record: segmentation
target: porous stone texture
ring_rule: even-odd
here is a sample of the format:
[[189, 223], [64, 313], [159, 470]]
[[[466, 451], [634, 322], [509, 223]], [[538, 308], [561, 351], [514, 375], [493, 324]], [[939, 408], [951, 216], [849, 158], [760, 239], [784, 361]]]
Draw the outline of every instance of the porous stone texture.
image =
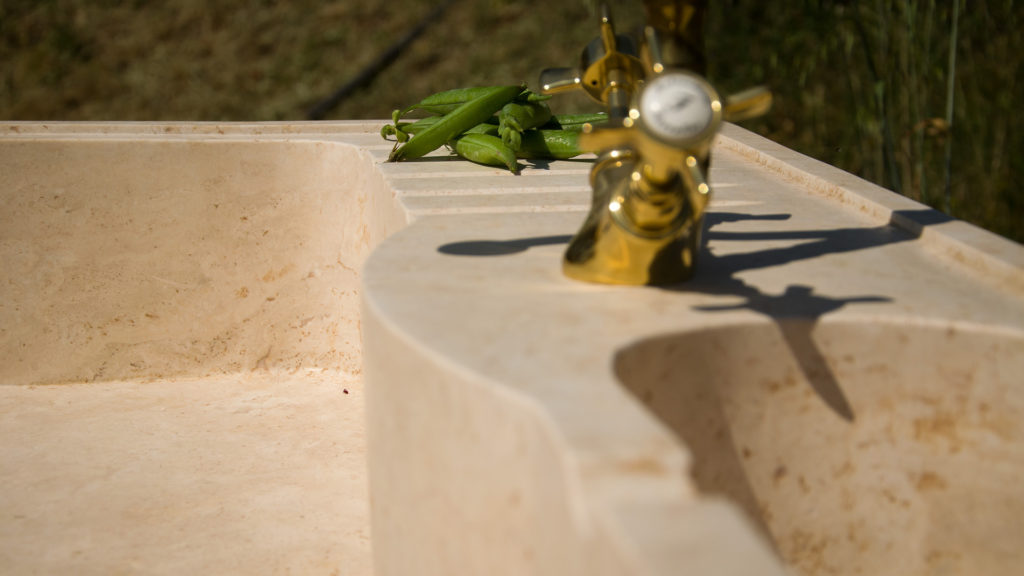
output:
[[415, 162], [389, 164], [377, 121], [285, 124], [9, 124], [0, 126], [0, 356], [0, 573], [501, 575], [836, 574], [1015, 574], [1024, 559], [1024, 429], [1024, 249], [727, 124], [715, 145], [710, 179], [715, 190], [695, 279], [663, 288], [598, 286], [571, 281], [560, 274], [561, 253], [591, 204], [587, 160], [525, 163], [519, 175], [451, 159], [443, 150]]
[[0, 472], [0, 567], [4, 574], [346, 574], [371, 575], [362, 383], [358, 376], [333, 373], [270, 374], [257, 372], [229, 376], [146, 381], [118, 381], [46, 386], [0, 386], [0, 439], [4, 457]]
[[783, 574], [1016, 574], [1024, 558], [1024, 387], [1024, 248], [728, 125], [713, 150], [711, 180], [714, 191], [694, 280], [662, 288], [592, 285], [569, 280], [560, 273], [561, 256], [591, 202], [586, 176], [574, 163], [553, 163], [544, 176], [495, 174], [490, 178], [396, 174], [412, 165], [381, 168], [418, 211], [417, 221], [383, 241], [364, 268], [364, 341], [376, 568], [379, 574]]
[[3, 267], [0, 295], [0, 574], [372, 574], [358, 294], [358, 270], [374, 245], [408, 220], [378, 173], [370, 149], [380, 145], [377, 123], [228, 125], [152, 124], [32, 124], [5, 125], [0, 141], [0, 257]]

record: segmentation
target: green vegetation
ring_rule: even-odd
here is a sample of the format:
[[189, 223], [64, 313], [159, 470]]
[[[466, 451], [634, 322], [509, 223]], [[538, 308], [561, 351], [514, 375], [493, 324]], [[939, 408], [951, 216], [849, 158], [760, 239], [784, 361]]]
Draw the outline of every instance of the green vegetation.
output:
[[[777, 99], [771, 115], [746, 125], [769, 138], [939, 208], [944, 208], [948, 180], [951, 214], [1024, 242], [1024, 116], [1015, 112], [1024, 94], [1015, 80], [1024, 70], [1024, 7], [1013, 0], [960, 0], [951, 125], [947, 118], [954, 0], [799, 0], [769, 3], [758, 0], [711, 0], [708, 24], [709, 76], [725, 93], [756, 84], [769, 84]], [[235, 2], [116, 0], [0, 0], [0, 118], [23, 120], [300, 120], [318, 102], [374, 59], [432, 8], [432, 3], [403, 0], [293, 0], [239, 0]], [[588, 1], [460, 0], [371, 85], [343, 102], [330, 114], [331, 118], [388, 118], [391, 111], [427, 95], [453, 87], [528, 82], [533, 88], [542, 67], [574, 65], [584, 44], [597, 33]], [[638, 0], [611, 2], [619, 30], [630, 30], [643, 20]], [[597, 108], [581, 96], [552, 99], [554, 112], [593, 111]], [[947, 146], [951, 152], [947, 179]]]
[[[1020, 31], [1024, 25], [1024, 6], [1013, 0], [961, 0], [956, 38], [955, 76], [949, 75], [954, 0], [875, 0], [871, 1], [805, 0], [791, 3], [717, 2], [710, 20], [709, 51], [715, 66], [709, 73], [726, 91], [761, 81], [771, 86], [777, 98], [771, 115], [746, 126], [788, 146], [940, 209], [946, 209], [947, 156], [950, 152], [948, 177], [951, 214], [1019, 241], [1024, 240], [1024, 119], [1016, 112], [1024, 92], [1015, 79], [1024, 71], [1024, 45]], [[947, 113], [951, 77], [954, 108], [950, 123]], [[729, 52], [750, 54], [749, 58], [722, 59]], [[728, 47], [738, 41], [744, 48]]]

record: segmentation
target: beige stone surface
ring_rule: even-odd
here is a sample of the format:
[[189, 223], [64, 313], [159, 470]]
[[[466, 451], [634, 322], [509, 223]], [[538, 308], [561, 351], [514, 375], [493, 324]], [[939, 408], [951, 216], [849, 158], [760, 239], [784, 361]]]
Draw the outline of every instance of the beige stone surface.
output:
[[1024, 396], [1019, 389], [1024, 371], [1024, 338], [1021, 334], [966, 325], [876, 321], [826, 322], [818, 326], [796, 320], [778, 324], [742, 325], [659, 336], [633, 344], [617, 354], [614, 367], [619, 380], [680, 437], [694, 457], [693, 478], [702, 493], [722, 495], [739, 504], [798, 574], [1014, 574], [1024, 559], [1024, 492]]
[[560, 272], [561, 255], [590, 202], [585, 175], [578, 175], [579, 188], [513, 194], [504, 175], [492, 192], [453, 194], [463, 183], [438, 180], [432, 197], [426, 180], [405, 187], [445, 208], [421, 213], [412, 225], [384, 240], [364, 267], [364, 342], [376, 567], [380, 575], [419, 574], [782, 574], [1016, 574], [1024, 558], [1024, 387], [1024, 249], [733, 127], [727, 126], [714, 151], [707, 240], [694, 281], [667, 289], [589, 285], [568, 280]]
[[376, 121], [284, 124], [11, 124], [0, 127], [0, 451], [0, 573], [440, 574], [664, 575], [671, 574], [1015, 574], [1023, 558], [1024, 389], [1024, 249], [728, 125], [715, 146], [707, 245], [694, 282], [669, 289], [599, 286], [571, 282], [560, 274], [561, 253], [590, 205], [586, 160], [527, 164], [519, 176], [433, 154], [422, 161], [388, 165]]
[[353, 147], [329, 142], [220, 141], [207, 139], [153, 140], [110, 137], [103, 139], [24, 139], [0, 141], [0, 161], [4, 175], [0, 258], [5, 264], [6, 281], [0, 284], [0, 347], [6, 359], [0, 369], [0, 383], [51, 383], [235, 373], [260, 368], [289, 371], [311, 366], [353, 372], [359, 369], [357, 273], [378, 232], [373, 214], [372, 164]]
[[145, 382], [114, 382], [45, 386], [0, 386], [0, 486], [0, 572], [7, 574], [342, 574], [371, 575], [362, 385], [359, 377], [330, 372], [277, 375], [256, 372], [244, 375]]
[[373, 166], [374, 124], [292, 125], [121, 124], [15, 124], [6, 127], [0, 140], [0, 358], [0, 574], [372, 574], [358, 299], [358, 271], [373, 245], [407, 220]]

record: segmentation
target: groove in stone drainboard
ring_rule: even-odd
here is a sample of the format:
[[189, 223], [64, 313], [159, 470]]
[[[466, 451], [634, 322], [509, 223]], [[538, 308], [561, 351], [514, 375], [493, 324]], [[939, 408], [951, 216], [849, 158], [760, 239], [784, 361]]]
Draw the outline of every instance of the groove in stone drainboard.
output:
[[415, 215], [478, 212], [547, 212], [584, 211], [588, 209], [590, 204], [589, 191], [573, 194], [554, 192], [526, 196], [520, 193], [511, 194], [473, 195], [458, 196], [456, 200], [449, 196], [404, 196], [401, 201], [407, 210]]
[[380, 164], [380, 170], [388, 180], [433, 179], [462, 178], [468, 177], [515, 178], [530, 178], [558, 176], [567, 176], [571, 175], [586, 178], [589, 173], [589, 167], [582, 169], [555, 169], [537, 168], [527, 165], [522, 167], [517, 175], [500, 168], [491, 168], [472, 164], [468, 162], [453, 159], [445, 165], [429, 164], [418, 166], [405, 165], [400, 168], [392, 164]]
[[498, 206], [492, 207], [438, 208], [410, 209], [410, 213], [415, 217], [443, 215], [490, 214], [548, 213], [577, 212], [582, 215], [587, 211], [586, 207], [571, 205], [550, 205], [548, 206], [531, 206], [509, 207]]
[[520, 178], [497, 178], [493, 176], [467, 176], [449, 179], [426, 178], [390, 180], [391, 188], [397, 193], [403, 196], [454, 196], [499, 194], [514, 192], [522, 194], [541, 194], [559, 192], [585, 194], [589, 196], [590, 190], [585, 176], [568, 174], [564, 176], [550, 176], [541, 181], [533, 182]]

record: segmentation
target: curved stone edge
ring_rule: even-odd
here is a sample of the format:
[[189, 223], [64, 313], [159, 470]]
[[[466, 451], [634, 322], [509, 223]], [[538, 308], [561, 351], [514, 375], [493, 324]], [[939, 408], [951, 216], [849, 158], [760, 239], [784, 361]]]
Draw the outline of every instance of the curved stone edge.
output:
[[[564, 437], [563, 423], [539, 400], [436, 351], [380, 306], [371, 287], [364, 291], [363, 327], [375, 571], [380, 576], [407, 574], [572, 575], [674, 575], [683, 567], [696, 573], [725, 575], [784, 574], [773, 554], [732, 503], [687, 491], [685, 451], [665, 434], [662, 451], [636, 442], [632, 453], [617, 446], [584, 448]], [[593, 418], [631, 417], [635, 407], [627, 402], [619, 410], [593, 407]], [[372, 287], [377, 280], [371, 270], [368, 282]]]
[[[716, 574], [783, 573], [772, 553], [731, 505], [687, 492], [673, 493], [666, 483], [685, 484], [686, 449], [679, 445], [648, 460], [627, 458], [614, 448], [596, 449], [567, 436], [566, 422], [547, 400], [526, 392], [500, 368], [481, 368], [469, 355], [491, 353], [484, 343], [455, 351], [436, 341], [441, 332], [462, 329], [468, 308], [449, 318], [437, 316], [424, 328], [424, 317], [394, 303], [414, 297], [408, 284], [394, 291], [395, 282], [423, 280], [426, 266], [410, 246], [436, 244], [445, 231], [460, 231], [459, 217], [481, 222], [484, 212], [511, 217], [519, 211], [504, 205], [487, 211], [465, 207], [463, 195], [449, 194], [443, 211], [419, 214], [412, 226], [386, 241], [371, 258], [364, 281], [365, 362], [371, 390], [368, 395], [371, 446], [388, 446], [371, 457], [376, 555], [380, 575], [416, 573], [561, 574], [672, 574], [685, 566]], [[763, 140], [771, 154], [760, 154], [760, 138], [731, 126], [717, 145], [750, 160], [807, 190], [883, 224], [893, 224], [925, 242], [944, 235], [948, 228], [930, 227], [926, 236], [900, 222], [901, 210], [919, 212], [927, 208], [797, 154], [792, 166], [784, 158], [795, 153]], [[509, 430], [530, 430], [525, 459], [494, 462], [495, 453], [516, 453], [507, 445]], [[580, 402], [604, 405], [593, 397], [617, 386], [609, 375], [592, 370], [591, 392], [580, 392]], [[420, 285], [426, 293], [453, 288], [458, 281], [438, 282], [430, 278]], [[639, 479], [635, 467], [644, 463], [660, 469], [649, 478]], [[626, 400], [615, 417], [632, 418], [636, 407]], [[460, 429], [444, 418], [473, 419], [475, 426]], [[487, 271], [478, 272], [478, 291], [489, 292]], [[957, 249], [981, 250], [958, 238], [947, 241]], [[527, 507], [535, 525], [518, 516], [517, 505]], [[551, 317], [536, 330], [546, 332], [560, 324]], [[598, 361], [609, 348], [594, 345], [592, 355]], [[471, 415], [479, 406], [488, 416], [478, 421]], [[612, 415], [595, 407], [595, 419]], [[556, 210], [539, 208], [534, 212], [549, 215]], [[1021, 251], [1009, 242], [1011, 257]], [[494, 433], [493, 444], [479, 438]], [[531, 223], [525, 231], [542, 234]], [[553, 376], [548, 382], [556, 386], [563, 382]], [[492, 298], [509, 297], [499, 290]], [[1019, 272], [1010, 264], [1009, 276]]]
[[[457, 308], [461, 295], [452, 295], [454, 314], [423, 314], [453, 306], [443, 297], [462, 286], [470, 292], [464, 300], [505, 299], [478, 282], [488, 272], [465, 270], [478, 278], [476, 284], [458, 279], [454, 270], [438, 279], [436, 246], [459, 235], [470, 221], [484, 221], [478, 232], [507, 234], [538, 233], [537, 220], [560, 213], [539, 208], [533, 216], [513, 210], [490, 212], [468, 209], [417, 216], [412, 224], [378, 246], [363, 272], [364, 367], [366, 376], [370, 475], [376, 569], [380, 575], [476, 573], [487, 574], [672, 574], [682, 566], [699, 566], [712, 574], [782, 573], [772, 553], [731, 503], [697, 496], [687, 479], [688, 455], [672, 435], [625, 394], [609, 367], [593, 361], [590, 371], [556, 375], [535, 373], [534, 384], [549, 390], [536, 394], [526, 391], [495, 365], [492, 370], [463, 363], [464, 357], [441, 342], [445, 333], [464, 329], [473, 333], [481, 355], [500, 353], [492, 335], [479, 333], [481, 319], [468, 308]], [[581, 423], [571, 408], [551, 409], [559, 401], [553, 387], [573, 396], [588, 419], [608, 422], [606, 426]], [[619, 343], [595, 343], [586, 349], [594, 359], [605, 358]], [[542, 265], [549, 275], [561, 279], [556, 260]], [[576, 222], [583, 214], [569, 214], [561, 221]], [[587, 290], [574, 282], [571, 290]]]

